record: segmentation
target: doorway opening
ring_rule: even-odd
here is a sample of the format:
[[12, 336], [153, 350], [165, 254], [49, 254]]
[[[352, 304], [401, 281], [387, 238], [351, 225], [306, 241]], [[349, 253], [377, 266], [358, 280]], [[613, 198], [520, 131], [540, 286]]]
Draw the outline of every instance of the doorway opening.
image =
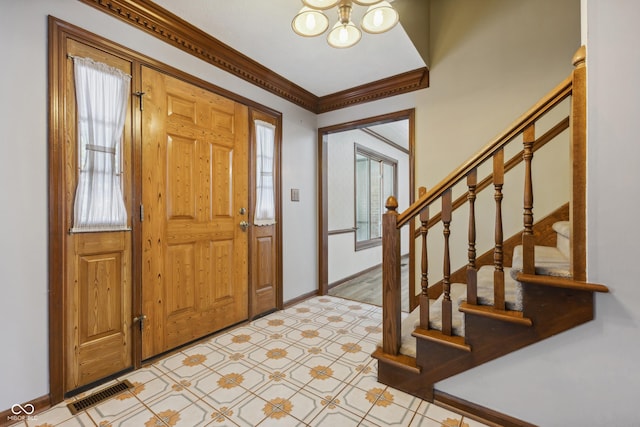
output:
[[[382, 217], [386, 211], [385, 202], [388, 196], [394, 196], [399, 202], [400, 211], [410, 205], [414, 200], [414, 110], [412, 109], [319, 129], [319, 211], [320, 225], [319, 272], [320, 294], [328, 294], [380, 306], [382, 302]], [[409, 295], [415, 295], [415, 281], [413, 273], [413, 245], [409, 245], [409, 229], [402, 238], [403, 270], [403, 290], [407, 307], [402, 308], [409, 311]]]

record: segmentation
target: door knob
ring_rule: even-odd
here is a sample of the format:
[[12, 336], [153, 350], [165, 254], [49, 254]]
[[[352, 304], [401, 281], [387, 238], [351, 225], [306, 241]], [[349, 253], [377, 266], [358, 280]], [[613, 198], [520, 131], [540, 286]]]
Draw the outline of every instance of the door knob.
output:
[[247, 231], [248, 227], [249, 227], [249, 223], [248, 222], [243, 220], [244, 221], [241, 221], [239, 225], [243, 231]]

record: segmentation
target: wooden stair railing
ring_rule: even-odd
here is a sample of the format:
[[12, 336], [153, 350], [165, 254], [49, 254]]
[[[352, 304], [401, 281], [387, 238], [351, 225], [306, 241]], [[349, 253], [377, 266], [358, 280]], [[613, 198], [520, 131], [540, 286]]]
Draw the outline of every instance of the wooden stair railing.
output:
[[[453, 212], [467, 203], [469, 207], [469, 261], [463, 276], [457, 272], [452, 274], [451, 281], [466, 281], [467, 286], [476, 286], [475, 277], [477, 271], [475, 241], [476, 232], [475, 215], [475, 201], [478, 193], [489, 187], [493, 182], [493, 173], [488, 174], [482, 181], [477, 182], [477, 172], [474, 168], [467, 176], [467, 192], [458, 197], [453, 203]], [[564, 131], [569, 128], [569, 117], [565, 117], [554, 126], [519, 152], [504, 163], [504, 173], [506, 174], [520, 164], [525, 162], [525, 173], [530, 175], [531, 162], [534, 153], [538, 151]], [[429, 229], [442, 221], [441, 212], [438, 212], [419, 228], [414, 233], [414, 238], [424, 240]], [[427, 287], [427, 293], [431, 299], [436, 298], [442, 293], [442, 281]], [[525, 216], [529, 211], [532, 215], [533, 202], [532, 195], [533, 189], [529, 187], [530, 200], [525, 202]], [[409, 295], [409, 306], [411, 311], [419, 305], [419, 295]], [[525, 224], [525, 230], [528, 234], [532, 233], [532, 223], [533, 219], [531, 215], [529, 228]], [[426, 187], [419, 187], [419, 197], [426, 193]], [[468, 302], [475, 304], [475, 300], [469, 300]], [[428, 206], [424, 210], [429, 211]]]
[[[475, 200], [477, 193], [493, 183], [495, 204], [494, 289], [494, 310], [505, 311], [502, 198], [505, 173], [520, 162], [524, 162], [523, 237], [523, 275], [533, 275], [535, 270], [533, 230], [533, 195], [532, 160], [534, 151], [551, 140], [571, 123], [570, 144], [572, 169], [570, 203], [570, 217], [572, 230], [571, 263], [572, 279], [585, 281], [585, 229], [586, 125], [585, 50], [583, 46], [573, 58], [574, 70], [568, 77], [524, 114], [505, 131], [488, 144], [473, 157], [465, 162], [429, 191], [421, 191], [418, 200], [401, 213], [397, 213], [397, 201], [392, 197], [387, 201], [383, 224], [383, 329], [382, 352], [389, 355], [398, 355], [401, 337], [400, 282], [400, 229], [409, 224], [415, 217], [419, 219], [421, 226], [414, 235], [422, 239], [421, 291], [418, 299], [420, 303], [420, 328], [429, 330], [429, 294], [426, 238], [430, 227], [439, 222], [443, 224], [444, 249], [443, 254], [442, 291], [444, 295], [442, 306], [442, 336], [452, 336], [449, 237], [452, 211], [467, 203], [469, 208], [467, 285], [467, 304], [475, 304], [477, 300], [476, 280], [477, 268], [475, 264], [476, 250], [476, 235]], [[536, 123], [571, 95], [570, 117], [562, 120], [536, 141], [535, 135]], [[524, 147], [518, 155], [504, 163], [504, 150], [506, 146], [521, 135]], [[478, 168], [489, 160], [493, 163], [493, 172], [481, 181], [477, 180]], [[468, 191], [452, 202], [452, 187], [466, 179]], [[429, 210], [439, 199], [443, 205], [439, 213], [430, 218]]]

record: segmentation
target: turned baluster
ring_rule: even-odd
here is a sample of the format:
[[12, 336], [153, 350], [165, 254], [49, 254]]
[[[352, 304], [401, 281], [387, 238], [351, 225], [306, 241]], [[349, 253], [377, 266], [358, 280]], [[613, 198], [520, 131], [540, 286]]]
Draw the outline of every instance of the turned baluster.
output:
[[387, 210], [383, 217], [383, 257], [382, 261], [383, 267], [382, 273], [383, 289], [382, 301], [383, 305], [383, 351], [388, 354], [397, 355], [400, 347], [401, 333], [401, 292], [400, 287], [401, 281], [400, 260], [400, 231], [397, 227], [397, 219], [398, 215], [397, 211], [398, 203], [394, 196], [390, 196], [387, 200], [385, 206]]
[[[427, 206], [421, 210], [420, 214], [421, 228], [420, 226], [421, 244], [421, 293], [419, 298], [420, 304], [420, 326], [425, 329], [429, 329], [429, 308], [428, 285], [428, 262], [427, 241], [429, 214], [429, 207]], [[426, 192], [426, 187], [419, 187], [419, 196], [422, 197]]]
[[469, 203], [469, 216], [468, 239], [468, 255], [467, 278], [467, 302], [470, 304], [477, 304], [477, 279], [476, 256], [476, 230], [475, 207], [477, 180], [477, 169], [473, 169], [467, 176], [467, 184], [468, 188], [467, 199]]
[[495, 264], [494, 277], [494, 308], [504, 310], [505, 306], [504, 276], [503, 263], [503, 235], [502, 212], [502, 200], [503, 198], [502, 189], [504, 182], [504, 150], [502, 148], [493, 155], [493, 177], [495, 192], [494, 197], [496, 204], [495, 229], [494, 266]]
[[451, 189], [447, 189], [442, 195], [442, 212], [441, 216], [443, 224], [444, 248], [443, 273], [443, 290], [442, 313], [442, 333], [446, 335], [452, 335], [452, 303], [450, 293], [451, 289], [450, 278], [450, 253], [449, 246], [450, 226], [452, 215], [452, 196]]
[[524, 229], [522, 238], [523, 250], [523, 273], [528, 274], [535, 274], [535, 256], [533, 228], [534, 219], [533, 214], [533, 193], [532, 170], [533, 148], [535, 140], [535, 126], [532, 124], [523, 131], [523, 158], [525, 169], [524, 197], [523, 204], [524, 208], [523, 219], [523, 223]]

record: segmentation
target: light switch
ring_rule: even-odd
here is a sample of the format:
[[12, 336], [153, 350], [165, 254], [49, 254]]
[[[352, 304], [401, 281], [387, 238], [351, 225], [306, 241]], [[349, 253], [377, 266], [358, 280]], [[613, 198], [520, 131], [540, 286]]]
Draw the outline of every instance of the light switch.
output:
[[293, 188], [291, 190], [291, 201], [297, 202], [300, 200], [299, 195], [299, 189]]

